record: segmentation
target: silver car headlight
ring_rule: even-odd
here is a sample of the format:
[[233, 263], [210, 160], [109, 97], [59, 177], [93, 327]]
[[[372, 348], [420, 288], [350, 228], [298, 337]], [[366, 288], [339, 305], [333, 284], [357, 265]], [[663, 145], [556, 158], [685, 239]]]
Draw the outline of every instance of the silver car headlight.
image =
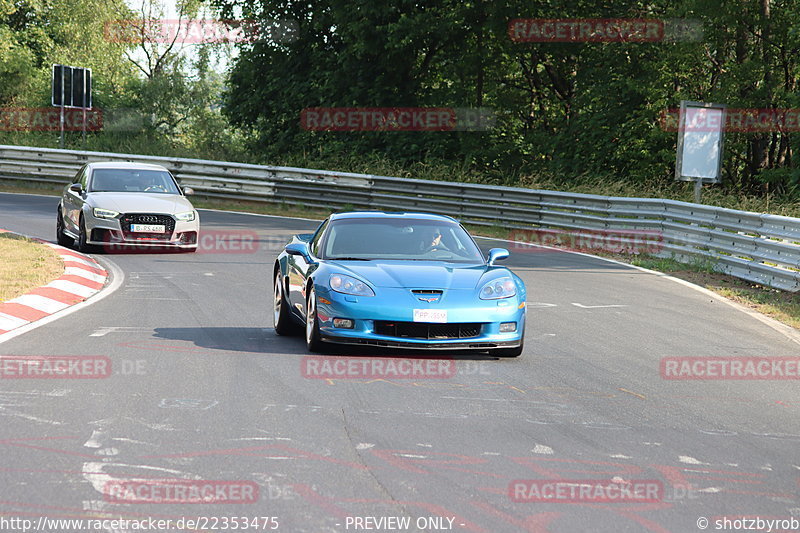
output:
[[374, 291], [367, 285], [363, 282], [353, 277], [342, 274], [334, 274], [330, 276], [329, 284], [332, 290], [340, 293], [361, 296], [375, 296]]
[[94, 217], [98, 218], [111, 219], [116, 218], [120, 213], [112, 210], [98, 208], [94, 208], [93, 213]]
[[176, 214], [175, 216], [177, 220], [186, 222], [190, 222], [195, 220], [195, 214], [194, 210], [189, 212], [185, 212]]
[[511, 277], [506, 276], [504, 277], [497, 278], [485, 284], [480, 291], [480, 299], [487, 300], [508, 298], [516, 295], [516, 285]]

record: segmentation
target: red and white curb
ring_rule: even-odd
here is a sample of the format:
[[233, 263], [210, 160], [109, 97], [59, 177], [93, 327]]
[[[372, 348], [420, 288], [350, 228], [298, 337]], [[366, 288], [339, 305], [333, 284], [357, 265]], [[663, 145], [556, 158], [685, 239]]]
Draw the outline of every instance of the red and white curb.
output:
[[[0, 304], [0, 341], [4, 340], [4, 336], [12, 331], [39, 321], [82, 302], [104, 289], [109, 273], [93, 259], [85, 255], [39, 239], [34, 240], [54, 249], [64, 264], [64, 274], [55, 280], [26, 294]], [[5, 230], [0, 230], [3, 233], [11, 233]]]

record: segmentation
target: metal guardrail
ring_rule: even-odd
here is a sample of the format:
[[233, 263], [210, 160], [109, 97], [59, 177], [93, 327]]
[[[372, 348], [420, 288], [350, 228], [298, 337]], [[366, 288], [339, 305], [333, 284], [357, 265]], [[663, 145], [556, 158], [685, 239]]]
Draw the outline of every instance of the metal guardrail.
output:
[[504, 228], [523, 231], [522, 235], [538, 235], [549, 230], [569, 232], [578, 238], [590, 239], [604, 232], [644, 232], [658, 239], [656, 255], [684, 260], [701, 258], [712, 263], [715, 269], [757, 283], [794, 292], [800, 290], [800, 219], [741, 211], [663, 199], [624, 198], [477, 184], [432, 181], [360, 174], [204, 160], [36, 148], [0, 145], [0, 179], [44, 183], [67, 184], [83, 164], [93, 161], [124, 161], [159, 164], [169, 169], [183, 185], [192, 187], [198, 195], [213, 198], [302, 205], [325, 208], [358, 208], [388, 210], [418, 210], [448, 214], [467, 224]]

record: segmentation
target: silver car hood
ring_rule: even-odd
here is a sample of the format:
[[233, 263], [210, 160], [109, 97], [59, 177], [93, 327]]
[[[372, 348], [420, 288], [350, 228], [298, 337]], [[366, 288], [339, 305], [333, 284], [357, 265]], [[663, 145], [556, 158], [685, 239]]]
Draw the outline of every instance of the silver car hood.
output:
[[91, 206], [117, 211], [121, 213], [144, 213], [175, 214], [194, 210], [192, 204], [183, 196], [176, 194], [146, 193], [135, 192], [97, 192], [88, 194]]

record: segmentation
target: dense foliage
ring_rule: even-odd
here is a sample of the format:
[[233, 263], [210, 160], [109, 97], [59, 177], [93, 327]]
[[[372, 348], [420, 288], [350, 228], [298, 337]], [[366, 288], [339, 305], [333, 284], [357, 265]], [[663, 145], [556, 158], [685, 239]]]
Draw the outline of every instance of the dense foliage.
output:
[[[439, 159], [473, 168], [502, 182], [515, 183], [521, 174], [547, 172], [571, 179], [583, 175], [611, 175], [630, 180], [670, 180], [674, 171], [676, 133], [662, 128], [660, 114], [685, 99], [724, 103], [733, 108], [797, 108], [797, 54], [800, 43], [800, 5], [793, 0], [579, 1], [398, 0], [386, 3], [369, 0], [216, 0], [223, 13], [269, 21], [290, 19], [299, 23], [295, 42], [259, 42], [246, 44], [231, 73], [225, 110], [235, 124], [251, 129], [260, 139], [259, 149], [270, 155], [298, 152], [336, 155], [381, 153], [401, 162]], [[312, 132], [299, 127], [301, 109], [315, 107], [439, 106], [493, 108], [498, 115], [497, 127], [487, 132]], [[690, 19], [703, 28], [697, 39], [678, 38], [663, 42], [519, 43], [508, 37], [508, 22], [515, 18], [580, 18]], [[746, 192], [759, 192], [766, 181], [779, 189], [797, 188], [799, 171], [791, 156], [797, 148], [797, 132], [733, 133], [727, 135], [724, 171], [728, 186]]]
[[[224, 140], [237, 138], [219, 109], [225, 74], [214, 69], [212, 59], [220, 50], [215, 44], [184, 44], [179, 38], [165, 39], [153, 34], [119, 34], [112, 31], [124, 23], [164, 19], [179, 20], [182, 25], [193, 18], [207, 16], [202, 0], [178, 0], [175, 13], [168, 13], [160, 0], [144, 0], [135, 11], [123, 0], [0, 0], [0, 108], [46, 108], [50, 106], [52, 64], [64, 64], [91, 68], [93, 72], [93, 105], [102, 112], [104, 128], [101, 133], [89, 136], [87, 148], [109, 151], [159, 153], [190, 155], [212, 151], [218, 157], [234, 157]], [[15, 132], [16, 123], [0, 136], [0, 142], [48, 145], [58, 136], [29, 131]], [[68, 135], [67, 142], [71, 147], [81, 147], [79, 135]]]
[[[529, 0], [393, 0], [178, 0], [179, 17], [218, 16], [224, 19], [253, 19], [265, 26], [288, 23], [293, 30], [277, 39], [271, 36], [239, 44], [227, 72], [216, 72], [212, 59], [233, 45], [195, 45], [192, 54], [183, 54], [172, 42], [116, 42], [104, 33], [105, 25], [116, 20], [165, 16], [159, 0], [148, 0], [134, 13], [124, 0], [0, 0], [0, 106], [49, 106], [51, 63], [87, 66], [94, 70], [96, 105], [106, 111], [110, 128], [89, 138], [89, 148], [123, 151], [143, 151], [278, 163], [309, 163], [347, 170], [366, 170], [352, 162], [379, 161], [371, 168], [396, 173], [434, 168], [424, 176], [511, 184], [544, 183], [568, 186], [589, 181], [669, 184], [673, 178], [677, 134], [662, 127], [661, 114], [685, 100], [725, 103], [731, 108], [798, 108], [797, 80], [800, 43], [800, 3], [796, 0], [663, 0], [649, 1], [556, 0], [533, 2]], [[497, 124], [487, 131], [413, 132], [346, 132], [308, 131], [299, 124], [302, 110], [312, 107], [420, 107], [491, 108]], [[726, 136], [723, 187], [737, 194], [800, 194], [800, 165], [795, 157], [800, 131], [727, 132]], [[516, 18], [605, 18], [683, 20], [696, 24], [702, 33], [652, 42], [516, 42], [508, 36], [508, 22]], [[17, 143], [19, 138], [0, 133], [0, 141]]]

